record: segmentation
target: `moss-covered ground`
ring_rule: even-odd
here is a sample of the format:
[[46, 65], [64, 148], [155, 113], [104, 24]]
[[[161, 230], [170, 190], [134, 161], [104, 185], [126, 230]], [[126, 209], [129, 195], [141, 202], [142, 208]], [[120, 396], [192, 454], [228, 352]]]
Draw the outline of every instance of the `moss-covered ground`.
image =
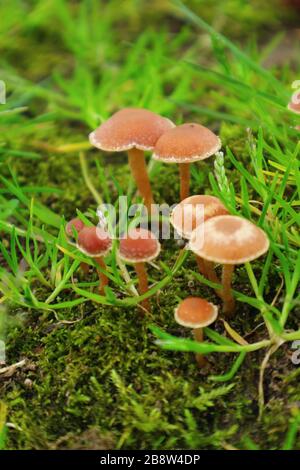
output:
[[[26, 285], [40, 302], [44, 302], [54, 289], [51, 279], [51, 261], [41, 264], [41, 270], [49, 284], [45, 285], [28, 267], [17, 247], [18, 267], [26, 273], [13, 278], [22, 293], [18, 303], [13, 290], [3, 288], [4, 273], [12, 269], [1, 251], [2, 296], [0, 313], [4, 319], [1, 334], [6, 343], [7, 365], [26, 360], [22, 366], [0, 375], [1, 415], [6, 423], [2, 447], [8, 449], [175, 449], [256, 449], [300, 448], [299, 419], [300, 390], [299, 385], [300, 369], [291, 362], [291, 343], [284, 344], [270, 359], [264, 377], [265, 407], [259, 420], [258, 390], [260, 367], [266, 351], [262, 349], [247, 355], [241, 367], [230, 381], [222, 382], [210, 381], [211, 375], [222, 375], [229, 371], [237, 355], [229, 353], [208, 354], [209, 368], [200, 370], [192, 353], [161, 349], [149, 327], [153, 324], [175, 336], [190, 338], [190, 333], [174, 323], [173, 312], [178, 300], [190, 295], [199, 295], [218, 303], [219, 299], [208, 285], [198, 282], [193, 273], [198, 269], [191, 255], [165, 288], [157, 290], [151, 300], [153, 312], [150, 319], [140, 317], [138, 306], [103, 305], [90, 301], [57, 310], [31, 304]], [[162, 2], [125, 2], [121, 13], [117, 2], [84, 1], [79, 4], [58, 0], [51, 2], [22, 2], [14, 0], [7, 9], [0, 7], [2, 21], [0, 41], [0, 75], [7, 84], [8, 98], [6, 108], [25, 107], [19, 113], [0, 116], [0, 144], [1, 174], [8, 182], [18, 182], [24, 193], [66, 220], [80, 212], [95, 211], [97, 204], [84, 180], [78, 154], [84, 151], [91, 181], [104, 197], [97, 165], [104, 171], [109, 197], [115, 201], [118, 187], [125, 195], [131, 182], [125, 154], [105, 155], [86, 146], [88, 132], [112, 112], [124, 106], [146, 106], [179, 122], [185, 120], [201, 122], [220, 134], [224, 147], [228, 146], [250, 174], [254, 174], [249, 149], [251, 138], [245, 129], [253, 123], [255, 140], [267, 109], [271, 117], [265, 118], [271, 130], [265, 129], [265, 161], [274, 156], [271, 134], [277, 115], [255, 97], [203, 72], [199, 75], [183, 62], [190, 61], [218, 71], [231, 78], [242, 76], [245, 65], [235, 56], [231, 61], [214, 37], [211, 50], [207, 31], [198, 31], [172, 3]], [[205, 6], [207, 2], [186, 2], [196, 13], [236, 42], [258, 65], [272, 54], [277, 45], [277, 31], [294, 28], [294, 14], [283, 9], [274, 16], [272, 8], [265, 5], [258, 16], [256, 5], [239, 7], [241, 2], [228, 0]], [[11, 252], [11, 224], [25, 231], [31, 223], [54, 237], [58, 237], [58, 229], [30, 214], [30, 206], [2, 182], [0, 196], [2, 245]], [[251, 344], [268, 337], [261, 313], [255, 304], [239, 301], [235, 317], [230, 320], [230, 326]], [[160, 165], [151, 176], [156, 201], [172, 204], [178, 200], [179, 188], [178, 171], [175, 165]], [[287, 290], [283, 269], [276, 257], [269, 266], [263, 301], [281, 311]], [[194, 165], [191, 192], [213, 194], [210, 177], [214, 172], [213, 161]], [[272, 67], [272, 73], [289, 90], [290, 83], [297, 78], [299, 47], [294, 45], [286, 65]], [[237, 210], [247, 216], [247, 207], [240, 201], [246, 197], [239, 170], [229, 158], [225, 162], [227, 177], [236, 190]], [[233, 288], [248, 298], [255, 296], [245, 266], [235, 269]], [[175, 240], [164, 241], [160, 259], [170, 267], [176, 262], [180, 248]], [[285, 126], [278, 144], [283, 154], [295, 146], [297, 141], [284, 114]], [[299, 299], [296, 288], [286, 331], [296, 330], [300, 320]], [[290, 249], [283, 253], [291, 258], [291, 274], [298, 242], [294, 219], [283, 230], [291, 229]], [[245, 82], [270, 93], [268, 81], [261, 82], [258, 73], [245, 69]], [[66, 302], [81, 296], [69, 286], [60, 292], [52, 304]], [[280, 197], [295, 202], [295, 179], [298, 175], [295, 171]], [[93, 268], [87, 277], [76, 270], [73, 281], [91, 283], [98, 278]], [[259, 203], [264, 202], [256, 186], [248, 183], [248, 199]], [[149, 267], [150, 279], [154, 284], [166, 275], [162, 268]], [[265, 264], [265, 258], [251, 264], [256, 278], [260, 280]], [[282, 207], [276, 212], [279, 222], [285, 224], [287, 215]], [[33, 244], [20, 235], [21, 245], [34, 252]], [[213, 328], [224, 336], [224, 325], [221, 318]], [[113, 285], [116, 297], [124, 298], [124, 292]], [[75, 151], [65, 146], [78, 143]], [[90, 292], [97, 292], [89, 283], [86, 288]], [[264, 183], [271, 188], [273, 176]]]

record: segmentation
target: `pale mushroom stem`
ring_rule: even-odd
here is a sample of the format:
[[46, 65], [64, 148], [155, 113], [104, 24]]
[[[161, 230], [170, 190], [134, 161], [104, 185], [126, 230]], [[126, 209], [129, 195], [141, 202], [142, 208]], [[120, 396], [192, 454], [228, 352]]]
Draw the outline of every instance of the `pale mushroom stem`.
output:
[[211, 282], [218, 283], [220, 283], [220, 280], [219, 280], [215, 271], [214, 264], [213, 262], [205, 260], [204, 263], [208, 278]]
[[151, 205], [154, 203], [152, 193], [151, 187], [147, 171], [147, 168], [145, 160], [144, 152], [135, 148], [131, 148], [133, 149], [128, 150], [128, 159], [132, 174], [134, 178], [139, 192], [143, 199], [149, 215], [151, 215]]
[[[136, 273], [138, 277], [139, 286], [138, 289], [140, 295], [142, 295], [148, 292], [148, 277], [146, 268], [145, 263], [135, 263], [134, 266]], [[150, 303], [149, 299], [144, 299], [141, 303], [142, 307], [143, 307], [147, 310], [150, 311]]]
[[207, 277], [207, 272], [205, 262], [201, 257], [196, 255], [196, 260], [199, 271], [203, 276]]
[[[210, 261], [204, 260], [205, 267], [207, 275], [207, 278], [212, 282], [218, 284], [222, 283], [221, 282], [218, 277], [215, 271], [214, 263]], [[219, 289], [215, 289], [216, 294], [222, 299], [223, 299], [223, 291]]]
[[[202, 274], [209, 280], [214, 283], [219, 284], [220, 284], [220, 281], [215, 271], [214, 264], [213, 262], [205, 260], [202, 258], [196, 255], [196, 259], [199, 271]], [[222, 290], [218, 289], [215, 289], [216, 294], [222, 299], [223, 299], [223, 294]]]
[[[105, 289], [104, 291], [105, 286], [107, 286], [109, 282], [109, 280], [108, 278], [102, 271], [98, 270], [98, 274], [100, 282], [99, 287], [99, 291], [100, 295], [105, 295]], [[102, 257], [94, 257], [95, 260], [103, 270], [106, 270], [106, 265]]]
[[180, 178], [180, 199], [181, 201], [185, 199], [189, 196], [190, 188], [190, 163], [181, 163], [179, 164]]
[[223, 264], [222, 279], [222, 288], [223, 308], [223, 312], [228, 316], [229, 316], [234, 312], [235, 306], [235, 300], [232, 294], [231, 288], [232, 276], [232, 275], [234, 271], [234, 265], [229, 264], [225, 264], [224, 266]]
[[[204, 335], [203, 328], [197, 328], [193, 330], [194, 338], [195, 340], [199, 342], [203, 342], [204, 338]], [[204, 367], [207, 363], [206, 359], [205, 358], [202, 354], [196, 353], [195, 356], [197, 362], [200, 367]]]
[[[210, 281], [217, 284], [220, 284], [220, 281], [215, 271], [214, 264], [213, 262], [205, 260], [202, 258], [196, 255], [196, 259], [199, 271], [202, 274]], [[222, 291], [218, 289], [215, 289], [215, 291], [220, 298], [222, 299]]]

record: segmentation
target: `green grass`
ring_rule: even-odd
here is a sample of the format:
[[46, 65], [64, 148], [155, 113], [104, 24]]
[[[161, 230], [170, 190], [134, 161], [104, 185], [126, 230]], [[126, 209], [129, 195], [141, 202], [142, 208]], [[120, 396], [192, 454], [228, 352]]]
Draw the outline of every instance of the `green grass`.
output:
[[[300, 339], [299, 320], [300, 237], [299, 232], [300, 180], [299, 175], [299, 134], [294, 129], [300, 118], [286, 109], [293, 81], [299, 77], [299, 64], [265, 69], [262, 64], [281, 40], [280, 34], [260, 45], [237, 24], [233, 30], [229, 17], [255, 25], [261, 39], [261, 27], [275, 28], [278, 21], [267, 8], [261, 18], [249, 6], [241, 12], [234, 1], [221, 2], [203, 17], [203, 1], [195, 2], [193, 11], [179, 2], [159, 2], [144, 21], [132, 0], [126, 3], [123, 21], [118, 16], [118, 2], [112, 1], [100, 11], [98, 2], [86, 1], [73, 8], [65, 1], [38, 2], [24, 16], [24, 4], [16, 0], [0, 11], [2, 20], [0, 40], [0, 78], [6, 81], [9, 94], [6, 106], [1, 104], [0, 133], [0, 246], [1, 338], [6, 339], [8, 365], [26, 357], [26, 365], [10, 376], [0, 377], [0, 393], [5, 404], [0, 409], [0, 448], [74, 448], [87, 438], [89, 448], [179, 448], [300, 449], [297, 370], [290, 360], [292, 340]], [[226, 329], [220, 320], [214, 329], [206, 329], [207, 340], [202, 344], [196, 343], [173, 321], [173, 310], [179, 300], [189, 295], [201, 295], [218, 303], [212, 284], [199, 275], [192, 254], [181, 254], [174, 240], [166, 241], [157, 264], [149, 270], [152, 285], [149, 293], [154, 311], [150, 320], [139, 320], [134, 275], [129, 268], [130, 283], [125, 283], [113, 249], [106, 261], [110, 285], [105, 296], [98, 295], [95, 270], [85, 279], [77, 269], [82, 261], [95, 265], [66, 241], [64, 222], [77, 214], [87, 222], [96, 222], [95, 211], [101, 200], [115, 204], [121, 194], [137, 200], [124, 155], [106, 155], [89, 147], [87, 133], [113, 112], [125, 106], [143, 106], [172, 118], [175, 122], [198, 121], [221, 133], [225, 157], [192, 167], [192, 193], [210, 193], [219, 197], [232, 213], [240, 214], [264, 228], [271, 241], [268, 256], [235, 270], [234, 294], [238, 302], [237, 314]], [[178, 200], [179, 188], [177, 170], [173, 165], [150, 164], [155, 199], [172, 204]], [[210, 363], [208, 375], [198, 370], [191, 352], [207, 353]], [[266, 371], [261, 365], [266, 354], [270, 355]], [[223, 20], [225, 35], [221, 34], [217, 19]], [[240, 46], [228, 39], [229, 35], [243, 41]], [[146, 3], [142, 2], [140, 11], [148, 11]], [[241, 335], [249, 344], [238, 344]], [[300, 46], [294, 45], [296, 56]]]

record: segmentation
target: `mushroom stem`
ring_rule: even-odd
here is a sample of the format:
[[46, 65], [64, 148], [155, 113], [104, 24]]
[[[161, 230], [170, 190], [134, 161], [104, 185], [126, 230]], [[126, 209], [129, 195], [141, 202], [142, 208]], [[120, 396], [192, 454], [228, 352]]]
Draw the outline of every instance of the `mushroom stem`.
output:
[[151, 187], [148, 175], [147, 170], [145, 159], [144, 152], [135, 148], [131, 148], [133, 149], [128, 150], [128, 159], [132, 174], [134, 178], [139, 192], [143, 199], [149, 215], [151, 215], [151, 205], [154, 203], [152, 193]]
[[216, 271], [215, 273], [214, 263], [210, 261], [204, 261], [205, 267], [207, 273], [208, 279], [212, 282], [216, 283], [220, 283], [220, 281], [217, 276]]
[[228, 316], [234, 312], [235, 306], [235, 300], [232, 294], [231, 289], [232, 276], [234, 269], [234, 265], [229, 264], [225, 264], [224, 266], [223, 264], [222, 279], [222, 288], [223, 308], [223, 312]]
[[[105, 295], [105, 289], [104, 291], [105, 286], [107, 286], [109, 282], [109, 280], [108, 278], [102, 271], [98, 270], [98, 274], [100, 282], [99, 287], [99, 291], [100, 295]], [[106, 270], [106, 265], [103, 259], [103, 257], [94, 257], [95, 260], [103, 270]]]
[[[218, 284], [222, 283], [221, 282], [218, 277], [215, 271], [214, 263], [210, 261], [204, 260], [207, 277], [211, 282]], [[218, 289], [215, 289], [216, 294], [222, 299], [223, 299], [223, 294], [222, 290]]]
[[[194, 338], [195, 340], [199, 342], [203, 342], [204, 338], [204, 335], [203, 328], [197, 328], [193, 330]], [[205, 358], [202, 354], [196, 353], [195, 356], [197, 362], [200, 367], [204, 367], [207, 363], [206, 359]]]
[[81, 262], [80, 264], [80, 268], [85, 275], [87, 275], [89, 272], [89, 265], [87, 263]]
[[203, 276], [207, 277], [207, 273], [206, 264], [202, 257], [196, 255], [196, 260], [199, 271]]
[[[139, 286], [138, 289], [140, 295], [141, 295], [145, 294], [148, 290], [148, 278], [145, 263], [135, 263], [134, 266], [136, 273], [138, 277]], [[144, 299], [141, 303], [142, 307], [143, 307], [147, 310], [150, 311], [150, 303], [149, 299]]]
[[184, 200], [185, 199], [189, 196], [190, 182], [190, 163], [181, 163], [179, 164], [180, 178], [180, 200]]

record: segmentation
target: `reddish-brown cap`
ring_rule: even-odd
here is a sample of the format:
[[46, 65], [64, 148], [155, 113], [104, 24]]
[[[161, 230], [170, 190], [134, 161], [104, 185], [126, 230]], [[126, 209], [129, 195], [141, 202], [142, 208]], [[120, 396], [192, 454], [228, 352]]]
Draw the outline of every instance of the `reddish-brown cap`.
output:
[[296, 100], [292, 99], [289, 103], [288, 105], [288, 109], [295, 113], [300, 114], [300, 93], [296, 94]]
[[216, 320], [218, 315], [218, 307], [204, 299], [197, 297], [188, 297], [181, 302], [175, 310], [175, 321], [179, 324], [186, 327], [195, 328], [203, 328], [208, 326]]
[[79, 232], [77, 244], [78, 248], [84, 253], [91, 257], [105, 256], [110, 249], [112, 243], [108, 233], [102, 229], [97, 227], [85, 227]]
[[197, 227], [192, 233], [189, 245], [189, 248], [197, 255], [207, 260], [223, 264], [241, 264], [255, 259], [264, 254], [269, 249], [269, 241], [264, 231], [246, 219], [237, 216], [227, 215], [221, 215], [210, 219]]
[[126, 237], [120, 240], [119, 250], [119, 254], [122, 259], [127, 262], [131, 263], [144, 262], [148, 262], [152, 260], [157, 257], [160, 251], [160, 243], [156, 238], [153, 233], [145, 229], [140, 228], [130, 229]]
[[201, 125], [193, 123], [187, 123], [173, 128], [165, 132], [158, 140], [154, 149], [153, 158], [168, 163], [187, 163], [205, 159], [216, 153], [221, 147], [221, 141], [214, 133], [207, 128]]
[[207, 195], [194, 195], [182, 200], [179, 204], [174, 207], [170, 217], [170, 222], [179, 235], [186, 239], [190, 239], [192, 231], [201, 223], [215, 216], [228, 214], [228, 211], [219, 199], [213, 196]]
[[81, 219], [77, 218], [73, 218], [67, 223], [65, 231], [66, 231], [67, 236], [72, 237], [73, 237], [73, 228], [78, 234], [85, 226]]
[[168, 119], [158, 115], [148, 110], [132, 108], [126, 108], [117, 112], [88, 136], [92, 145], [105, 151], [110, 151], [115, 152], [128, 150], [132, 148], [137, 148], [141, 150], [152, 150], [160, 136], [169, 129], [174, 127], [174, 124]]

